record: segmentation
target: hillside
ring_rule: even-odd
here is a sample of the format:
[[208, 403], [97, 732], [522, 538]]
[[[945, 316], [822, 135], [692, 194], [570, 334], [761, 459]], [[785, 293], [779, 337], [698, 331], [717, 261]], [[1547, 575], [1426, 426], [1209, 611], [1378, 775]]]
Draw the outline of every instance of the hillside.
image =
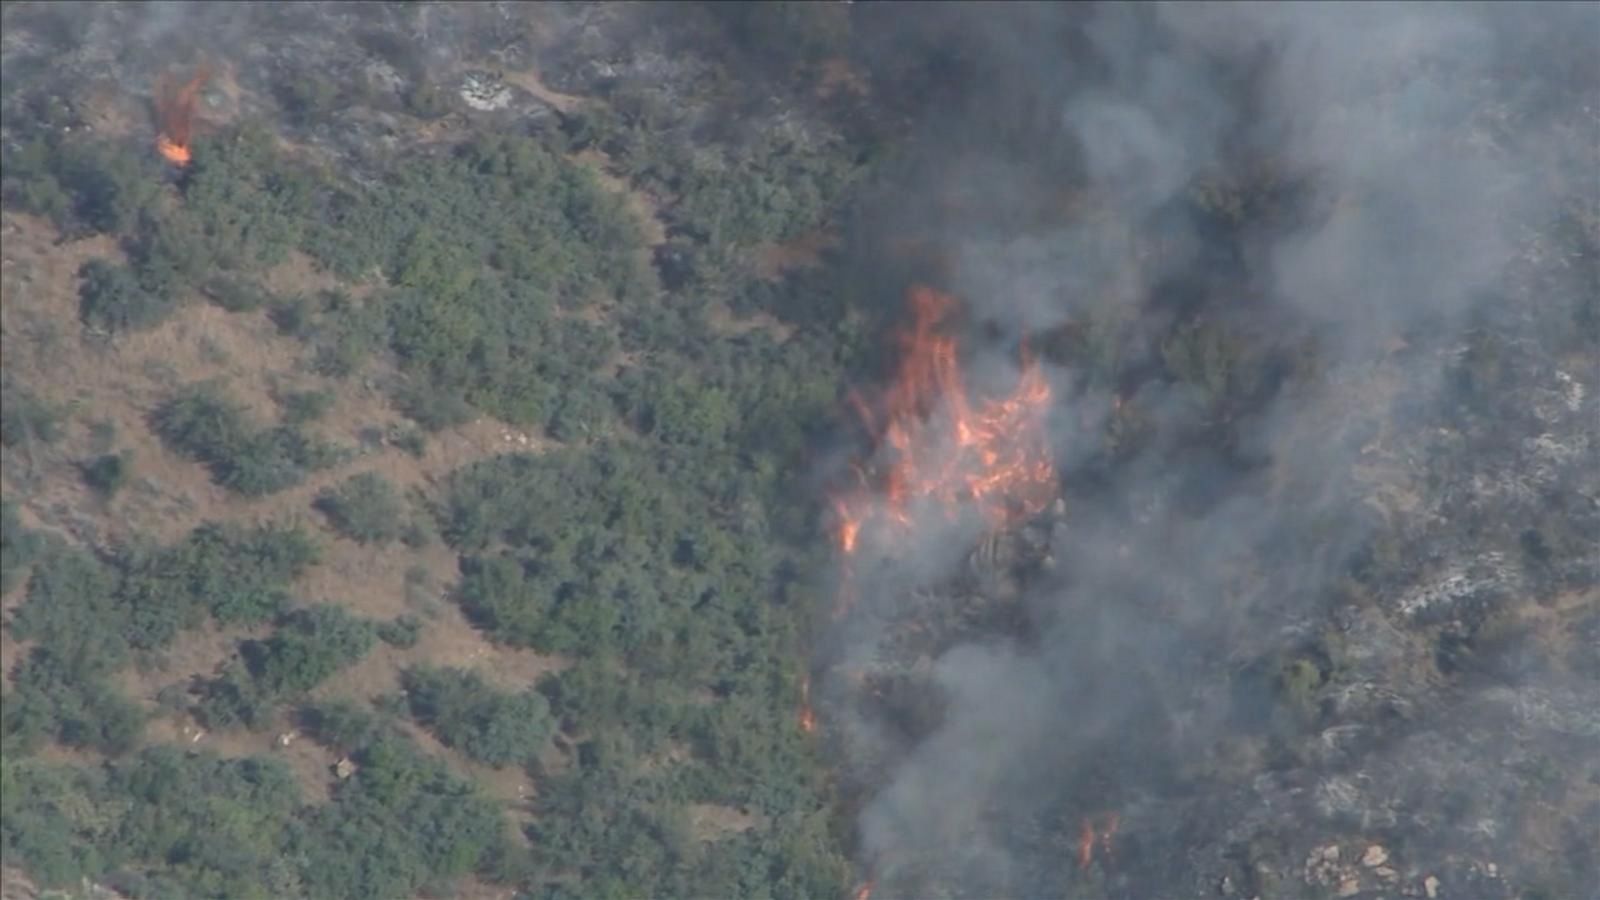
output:
[[1600, 196], [1594, 185], [1600, 28], [1591, 9], [1383, 8], [1343, 18], [1313, 5], [1250, 17], [1237, 6], [777, 3], [757, 4], [6, 4], [0, 67], [3, 581], [0, 585], [0, 841], [5, 896], [187, 897], [782, 898], [1584, 898], [1600, 863]]

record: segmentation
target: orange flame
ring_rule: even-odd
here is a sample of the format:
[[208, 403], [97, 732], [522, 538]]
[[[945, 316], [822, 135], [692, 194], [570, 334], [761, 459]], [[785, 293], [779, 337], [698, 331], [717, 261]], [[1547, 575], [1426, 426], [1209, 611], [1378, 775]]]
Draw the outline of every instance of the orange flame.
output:
[[177, 86], [168, 75], [161, 76], [156, 85], [155, 101], [159, 132], [156, 146], [158, 151], [167, 161], [180, 168], [186, 166], [191, 160], [190, 144], [193, 132], [194, 115], [199, 93], [210, 74], [208, 67], [202, 63], [189, 81]]
[[811, 733], [816, 729], [816, 717], [810, 701], [810, 685], [809, 678], [804, 678], [801, 683], [801, 702], [799, 714], [799, 725], [804, 732]]
[[[953, 297], [919, 285], [907, 293], [914, 320], [897, 338], [901, 352], [894, 378], [875, 406], [853, 393], [849, 402], [888, 460], [881, 480], [882, 502], [875, 502], [866, 473], [857, 469], [858, 486], [852, 494], [834, 498], [836, 542], [846, 558], [855, 553], [864, 527], [871, 521], [903, 529], [911, 525], [911, 504], [932, 499], [952, 518], [963, 504], [974, 504], [994, 528], [1041, 511], [1055, 494], [1055, 473], [1044, 432], [1044, 416], [1052, 395], [1039, 367], [1024, 345], [1022, 377], [1011, 395], [979, 403], [968, 393], [958, 365], [955, 339], [940, 330], [956, 306]], [[836, 615], [842, 615], [854, 601], [848, 567]]]
[[853, 896], [853, 900], [869, 900], [875, 885], [872, 880], [868, 880], [856, 890]]
[[1089, 817], [1082, 819], [1078, 850], [1080, 868], [1087, 869], [1093, 860], [1097, 843], [1104, 858], [1108, 861], [1112, 859], [1113, 839], [1118, 830], [1120, 819], [1118, 813], [1112, 812], [1103, 817], [1100, 831], [1096, 831]]

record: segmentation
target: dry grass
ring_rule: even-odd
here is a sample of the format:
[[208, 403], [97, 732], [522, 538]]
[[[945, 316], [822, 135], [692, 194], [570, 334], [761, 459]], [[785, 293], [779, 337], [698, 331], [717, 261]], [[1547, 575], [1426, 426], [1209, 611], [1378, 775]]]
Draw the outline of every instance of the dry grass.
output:
[[[52, 226], [42, 219], [6, 212], [0, 220], [5, 237], [0, 317], [7, 332], [6, 368], [46, 399], [73, 411], [58, 442], [25, 460], [7, 460], [26, 478], [7, 478], [6, 496], [17, 498], [25, 527], [50, 530], [79, 543], [107, 544], [137, 538], [174, 542], [202, 522], [298, 521], [316, 533], [325, 549], [322, 558], [295, 587], [301, 601], [337, 603], [359, 616], [381, 620], [428, 611], [417, 646], [404, 651], [384, 645], [331, 682], [321, 695], [369, 698], [396, 690], [401, 668], [423, 662], [474, 669], [506, 688], [524, 689], [564, 662], [487, 642], [443, 596], [456, 576], [456, 556], [436, 540], [429, 547], [365, 546], [339, 537], [311, 507], [319, 491], [359, 472], [377, 472], [403, 492], [434, 492], [455, 469], [504, 452], [540, 452], [550, 442], [486, 418], [433, 436], [421, 459], [387, 446], [311, 477], [295, 488], [262, 498], [240, 498], [213, 484], [204, 468], [169, 453], [149, 427], [150, 414], [180, 385], [215, 377], [263, 424], [277, 419], [274, 391], [281, 386], [328, 389], [334, 394], [334, 406], [314, 430], [326, 439], [350, 445], [364, 428], [384, 429], [405, 422], [382, 395], [356, 379], [335, 383], [304, 371], [304, 347], [278, 333], [262, 313], [229, 313], [195, 300], [159, 327], [101, 345], [83, 343], [77, 315], [77, 269], [90, 258], [120, 259], [114, 241], [104, 237], [61, 243]], [[169, 685], [212, 676], [236, 653], [239, 640], [266, 632], [207, 627], [180, 635], [154, 670], [130, 668], [117, 679], [132, 698], [154, 711], [158, 691]], [[276, 753], [288, 759], [310, 797], [326, 796], [329, 759], [308, 740], [277, 748], [272, 734], [207, 734], [198, 743], [229, 755]], [[83, 486], [75, 465], [94, 454], [92, 422], [108, 422], [115, 430], [115, 447], [134, 455], [134, 482], [109, 504]], [[339, 284], [298, 254], [265, 274], [266, 287], [278, 294], [321, 291]], [[199, 727], [185, 715], [167, 714], [152, 721], [145, 742], [187, 744]], [[0, 631], [0, 659], [8, 672], [28, 646]], [[418, 601], [405, 573], [418, 567], [427, 573], [433, 596]], [[2, 600], [7, 611], [23, 598], [20, 587]]]

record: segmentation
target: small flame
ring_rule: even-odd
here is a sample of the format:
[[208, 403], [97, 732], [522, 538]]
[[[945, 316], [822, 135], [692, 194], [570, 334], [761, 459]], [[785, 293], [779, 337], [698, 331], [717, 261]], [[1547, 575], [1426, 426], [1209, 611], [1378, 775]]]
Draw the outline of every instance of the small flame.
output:
[[1112, 812], [1103, 816], [1101, 827], [1097, 832], [1088, 816], [1082, 820], [1078, 848], [1079, 867], [1086, 870], [1093, 860], [1097, 843], [1103, 857], [1109, 862], [1113, 857], [1113, 840], [1119, 827], [1120, 819], [1118, 813]]
[[195, 109], [200, 91], [210, 75], [209, 68], [201, 63], [189, 81], [179, 86], [164, 74], [157, 82], [155, 93], [156, 113], [159, 131], [156, 147], [161, 156], [177, 167], [185, 167], [191, 160], [190, 142], [192, 138]]
[[812, 733], [816, 728], [816, 716], [810, 701], [810, 685], [809, 678], [804, 678], [801, 683], [801, 701], [799, 715], [799, 724], [803, 732]]
[[174, 143], [163, 134], [157, 138], [157, 150], [166, 160], [179, 167], [186, 166], [191, 160], [191, 154], [188, 147]]
[[872, 880], [868, 880], [857, 889], [853, 896], [853, 900], [869, 900], [875, 885]]

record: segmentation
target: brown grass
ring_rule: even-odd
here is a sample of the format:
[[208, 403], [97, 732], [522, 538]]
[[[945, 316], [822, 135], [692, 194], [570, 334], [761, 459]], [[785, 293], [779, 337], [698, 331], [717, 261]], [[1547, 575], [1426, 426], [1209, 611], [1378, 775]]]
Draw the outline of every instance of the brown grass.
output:
[[[434, 492], [455, 469], [503, 452], [540, 452], [549, 441], [485, 418], [431, 437], [422, 459], [388, 446], [312, 477], [298, 487], [263, 498], [240, 498], [211, 483], [205, 468], [170, 454], [149, 427], [149, 415], [179, 385], [217, 376], [260, 423], [276, 421], [275, 386], [320, 387], [334, 392], [334, 407], [314, 429], [327, 439], [350, 444], [363, 427], [385, 428], [404, 421], [383, 396], [356, 378], [340, 384], [305, 373], [303, 347], [278, 333], [262, 313], [231, 314], [195, 300], [160, 327], [100, 345], [81, 344], [77, 310], [77, 271], [88, 258], [119, 259], [115, 242], [105, 237], [61, 243], [51, 225], [42, 219], [5, 212], [0, 224], [6, 238], [1, 261], [0, 319], [7, 334], [6, 367], [47, 400], [74, 409], [61, 440], [29, 462], [26, 485], [7, 479], [7, 497], [16, 497], [25, 526], [53, 530], [75, 541], [176, 540], [203, 521], [248, 522], [297, 520], [320, 535], [324, 556], [295, 587], [300, 600], [337, 603], [359, 616], [384, 620], [420, 610], [408, 596], [407, 569], [424, 568], [435, 590], [418, 644], [405, 652], [382, 644], [369, 657], [331, 681], [320, 694], [368, 698], [395, 690], [401, 668], [423, 662], [474, 669], [508, 689], [526, 688], [564, 661], [494, 645], [469, 625], [444, 594], [456, 576], [455, 554], [438, 542], [418, 550], [400, 545], [366, 546], [338, 537], [311, 505], [320, 491], [362, 471], [378, 472], [402, 491]], [[127, 669], [118, 680], [133, 698], [153, 711], [156, 694], [166, 685], [215, 674], [236, 652], [238, 640], [262, 633], [206, 627], [179, 636], [156, 669]], [[328, 758], [308, 740], [277, 748], [272, 734], [208, 734], [198, 743], [229, 755], [283, 754], [311, 797], [326, 796]], [[91, 455], [91, 421], [108, 421], [116, 428], [115, 446], [133, 453], [136, 478], [113, 502], [105, 503], [82, 486], [75, 464]], [[274, 293], [315, 292], [340, 285], [298, 253], [265, 274], [265, 284]], [[186, 744], [197, 727], [185, 714], [154, 719], [145, 740]], [[0, 655], [8, 672], [28, 647], [0, 631]], [[20, 587], [3, 599], [6, 610], [22, 600]]]

